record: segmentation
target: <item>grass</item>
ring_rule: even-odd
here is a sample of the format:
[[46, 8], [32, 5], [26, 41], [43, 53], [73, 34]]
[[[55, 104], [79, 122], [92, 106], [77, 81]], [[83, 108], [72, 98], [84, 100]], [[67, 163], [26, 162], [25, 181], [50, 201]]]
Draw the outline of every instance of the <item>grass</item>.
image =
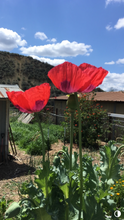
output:
[[[15, 143], [22, 149], [26, 151], [26, 153], [30, 154], [31, 155], [41, 155], [42, 153], [42, 138], [40, 133], [39, 128], [37, 123], [31, 124], [24, 124], [20, 122], [14, 121], [15, 122], [11, 122], [11, 126]], [[41, 123], [42, 125], [44, 135], [45, 143], [45, 147], [47, 150], [48, 144], [48, 138], [50, 142], [50, 144], [53, 144], [59, 140], [57, 139], [61, 139], [62, 141], [64, 134], [64, 129], [62, 126], [53, 124], [49, 125], [44, 123]], [[49, 130], [49, 138], [48, 135], [48, 128]]]

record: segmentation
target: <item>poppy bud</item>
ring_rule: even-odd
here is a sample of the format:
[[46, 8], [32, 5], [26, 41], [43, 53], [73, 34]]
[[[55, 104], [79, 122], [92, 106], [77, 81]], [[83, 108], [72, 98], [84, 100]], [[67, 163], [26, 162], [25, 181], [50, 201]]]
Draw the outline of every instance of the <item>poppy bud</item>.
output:
[[67, 102], [67, 106], [72, 110], [73, 110], [73, 111], [77, 109], [77, 104], [75, 94], [70, 94]]

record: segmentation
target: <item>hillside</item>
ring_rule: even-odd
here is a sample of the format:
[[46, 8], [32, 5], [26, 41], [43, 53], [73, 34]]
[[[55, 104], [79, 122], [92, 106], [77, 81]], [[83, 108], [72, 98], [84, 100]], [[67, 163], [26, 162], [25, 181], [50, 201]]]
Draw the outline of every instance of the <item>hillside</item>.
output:
[[19, 86], [22, 90], [25, 90], [33, 86], [39, 85], [45, 82], [48, 82], [51, 86], [51, 97], [53, 96], [57, 96], [65, 94], [66, 93], [63, 93], [54, 86], [51, 81], [47, 76], [48, 72], [53, 66], [47, 63], [44, 63], [32, 58], [28, 56], [28, 57], [21, 55], [13, 53], [5, 52], [0, 51], [0, 84], [12, 84], [10, 85], [18, 84]]
[[[64, 95], [66, 94], [62, 92], [56, 88], [48, 77], [47, 75], [49, 70], [52, 68], [53, 68], [53, 66], [47, 63], [44, 63], [32, 58], [33, 57], [25, 56], [13, 53], [5, 52], [0, 51], [0, 84], [12, 84], [10, 85], [18, 84], [21, 89], [25, 91], [27, 89], [34, 86], [39, 85], [45, 82], [48, 82], [51, 86], [51, 97], [55, 96]], [[99, 88], [97, 88], [93, 91], [104, 91]]]

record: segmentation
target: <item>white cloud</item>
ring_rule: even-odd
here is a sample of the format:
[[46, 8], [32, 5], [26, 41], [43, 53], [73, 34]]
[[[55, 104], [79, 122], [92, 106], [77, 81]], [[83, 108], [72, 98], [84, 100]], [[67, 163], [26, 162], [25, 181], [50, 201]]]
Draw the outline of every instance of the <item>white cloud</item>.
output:
[[53, 42], [53, 43], [57, 41], [56, 38], [48, 39], [48, 38], [45, 33], [41, 32], [36, 32], [34, 36], [35, 36], [35, 38], [42, 40], [47, 40], [49, 42]]
[[37, 38], [41, 40], [46, 40], [48, 38], [45, 33], [41, 32], [36, 32], [35, 34], [35, 38]]
[[124, 18], [120, 18], [122, 19], [119, 19], [114, 27], [116, 29], [124, 28]]
[[53, 43], [57, 41], [56, 38], [51, 38], [53, 39], [49, 39], [46, 41], [52, 42], [53, 42]]
[[106, 0], [106, 6], [111, 3], [114, 2], [118, 2], [119, 3], [124, 2], [124, 0]]
[[64, 59], [51, 59], [43, 57], [34, 56], [30, 56], [34, 59], [36, 59], [42, 62], [47, 63], [48, 63], [54, 66], [64, 63], [66, 60]]
[[103, 81], [103, 82], [99, 87], [104, 90], [107, 91], [111, 90], [109, 89], [112, 88], [117, 91], [124, 90], [124, 73], [120, 74], [116, 73], [111, 73], [109, 72], [108, 74]]
[[25, 30], [27, 29], [23, 27], [20, 29]]
[[107, 25], [106, 28], [109, 32], [111, 29], [114, 29], [109, 25]]
[[20, 48], [21, 52], [24, 54], [28, 55], [32, 55], [48, 57], [66, 57], [71, 56], [75, 57], [79, 55], [90, 55], [90, 54], [93, 50], [92, 48], [91, 50], [91, 45], [86, 45], [83, 43], [78, 43], [74, 41], [75, 42], [69, 42], [68, 40], [64, 40], [60, 43], [57, 43], [49, 44], [41, 46], [31, 46], [27, 48], [25, 47]]
[[115, 62], [118, 64], [124, 64], [124, 58], [123, 59], [119, 59]]
[[24, 40], [22, 40], [20, 35], [19, 35], [15, 32], [11, 30], [4, 28], [0, 28], [0, 50], [4, 50], [9, 51], [13, 50], [14, 48], [18, 48], [20, 46], [22, 47], [26, 45], [28, 43]]
[[103, 64], [112, 65], [116, 63], [113, 61], [109, 61], [111, 62], [106, 62]]

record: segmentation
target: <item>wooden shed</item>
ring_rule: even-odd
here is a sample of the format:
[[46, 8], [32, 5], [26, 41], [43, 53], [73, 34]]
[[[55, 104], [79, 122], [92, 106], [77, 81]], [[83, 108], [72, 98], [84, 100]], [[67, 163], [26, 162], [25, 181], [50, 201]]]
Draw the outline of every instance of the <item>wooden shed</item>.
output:
[[21, 91], [21, 89], [17, 86], [19, 85], [8, 85], [0, 84], [0, 162], [7, 161], [8, 157], [8, 152], [9, 154], [8, 149], [9, 151], [8, 147], [9, 141], [8, 142], [9, 132], [9, 110], [10, 102], [7, 96], [6, 91]]
[[[102, 109], [106, 109], [108, 113], [124, 114], [124, 92], [96, 92], [95, 99], [96, 103], [98, 103], [104, 108]], [[64, 115], [64, 111], [66, 108], [66, 103], [68, 99], [68, 96], [64, 95], [66, 96], [53, 97], [49, 99], [55, 100], [54, 101], [54, 112], [56, 115], [60, 115], [60, 116]], [[56, 124], [60, 124], [60, 123], [62, 120], [62, 118], [58, 117], [56, 117]], [[92, 93], [88, 93], [90, 94], [89, 99], [92, 97]]]

